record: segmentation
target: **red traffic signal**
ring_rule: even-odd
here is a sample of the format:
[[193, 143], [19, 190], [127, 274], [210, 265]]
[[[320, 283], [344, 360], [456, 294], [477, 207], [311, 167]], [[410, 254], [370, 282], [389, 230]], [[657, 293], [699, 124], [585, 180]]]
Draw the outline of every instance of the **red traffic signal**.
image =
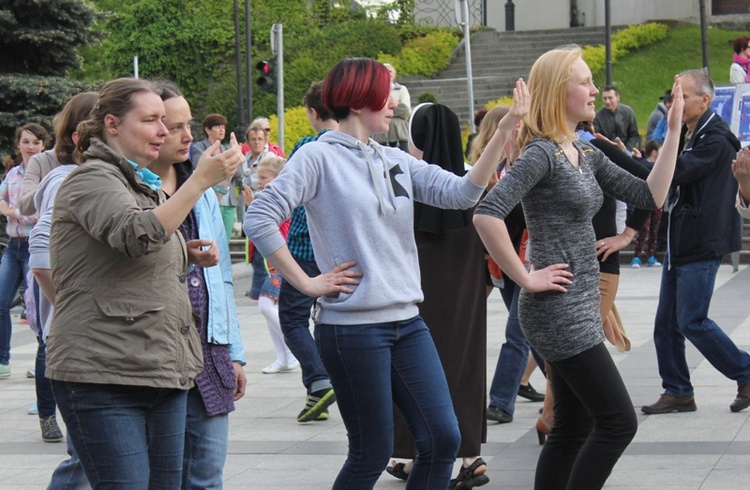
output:
[[260, 71], [260, 76], [257, 80], [257, 83], [262, 90], [269, 92], [274, 92], [276, 83], [275, 78], [275, 62], [272, 60], [264, 60], [257, 63], [256, 68]]

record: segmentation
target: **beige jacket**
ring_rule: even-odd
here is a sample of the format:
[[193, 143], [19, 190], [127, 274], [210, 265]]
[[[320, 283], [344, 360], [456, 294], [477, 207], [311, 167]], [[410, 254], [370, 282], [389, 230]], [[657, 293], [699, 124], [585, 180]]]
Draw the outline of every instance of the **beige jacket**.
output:
[[406, 87], [398, 83], [394, 83], [391, 92], [397, 104], [387, 133], [381, 133], [373, 135], [372, 138], [380, 144], [396, 143], [399, 141], [408, 141], [409, 137], [409, 132], [408, 123], [411, 110], [411, 102], [410, 95]]
[[192, 388], [194, 377], [203, 369], [200, 341], [194, 323], [185, 281], [187, 262], [185, 243], [180, 233], [167, 234], [152, 210], [163, 201], [163, 193], [152, 190], [142, 182], [128, 162], [95, 138], [86, 154], [86, 162], [73, 171], [60, 186], [56, 199], [50, 236], [50, 257], [56, 291], [55, 311], [51, 324], [48, 345], [46, 376], [51, 379], [74, 382], [129, 385], [184, 389]]
[[52, 170], [60, 165], [53, 148], [31, 157], [27, 165], [22, 182], [21, 193], [18, 204], [18, 207], [22, 215], [29, 216], [36, 213], [34, 198], [37, 188], [42, 179]]

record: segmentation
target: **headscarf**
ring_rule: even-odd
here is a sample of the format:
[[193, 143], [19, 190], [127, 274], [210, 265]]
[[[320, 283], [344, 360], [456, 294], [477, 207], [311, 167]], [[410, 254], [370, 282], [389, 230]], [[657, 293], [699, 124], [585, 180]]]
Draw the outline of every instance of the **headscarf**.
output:
[[[461, 177], [466, 173], [462, 150], [460, 123], [456, 114], [447, 107], [441, 104], [423, 103], [412, 110], [409, 122], [409, 138], [413, 146], [423, 152], [423, 160], [428, 163], [436, 165]], [[447, 210], [416, 202], [414, 208], [415, 226], [417, 230], [442, 235], [451, 230], [465, 227], [471, 223], [472, 210]]]

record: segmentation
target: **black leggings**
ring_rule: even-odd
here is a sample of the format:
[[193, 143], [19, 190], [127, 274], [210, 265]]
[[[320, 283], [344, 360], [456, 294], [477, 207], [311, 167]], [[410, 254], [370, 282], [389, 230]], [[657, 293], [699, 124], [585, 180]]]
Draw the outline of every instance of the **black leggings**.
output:
[[564, 360], [550, 363], [551, 367], [550, 373], [554, 398], [554, 425], [538, 460], [535, 479], [535, 490], [573, 489], [578, 490], [601, 489], [619, 458], [634, 437], [637, 430], [637, 421], [633, 405], [620, 375], [606, 347], [602, 343], [593, 348]]

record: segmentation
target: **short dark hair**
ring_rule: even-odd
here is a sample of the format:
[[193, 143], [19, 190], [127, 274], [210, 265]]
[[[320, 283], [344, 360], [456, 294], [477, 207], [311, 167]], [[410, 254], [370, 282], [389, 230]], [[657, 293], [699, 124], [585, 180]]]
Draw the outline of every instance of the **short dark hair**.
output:
[[312, 83], [303, 98], [302, 103], [307, 109], [314, 110], [321, 121], [329, 121], [333, 116], [323, 102], [322, 93], [323, 85], [323, 81], [317, 81]]
[[619, 92], [617, 88], [613, 85], [606, 85], [602, 90], [602, 92], [613, 91], [614, 91], [616, 95], [619, 95]]
[[645, 145], [643, 155], [647, 159], [654, 151], [658, 151], [661, 147], [662, 145], [663, 144], [655, 140], [648, 140]]
[[488, 109], [483, 107], [476, 111], [474, 118], [474, 124], [476, 128], [479, 128], [488, 111]]
[[742, 51], [746, 49], [750, 43], [750, 37], [746, 36], [739, 36], [734, 39], [732, 46], [735, 53], [738, 54]]
[[15, 141], [17, 145], [20, 144], [22, 133], [26, 131], [32, 134], [37, 138], [42, 141], [45, 148], [49, 143], [51, 139], [50, 135], [44, 127], [37, 123], [28, 123], [16, 129], [15, 136]]
[[324, 81], [323, 90], [323, 102], [332, 114], [334, 119], [338, 121], [348, 118], [351, 108], [367, 108], [374, 111], [380, 110], [386, 105], [390, 92], [390, 75], [385, 66], [381, 63], [369, 58], [345, 58], [336, 64], [328, 73]]
[[227, 118], [220, 114], [212, 113], [207, 115], [204, 119], [202, 124], [204, 129], [208, 129], [212, 128], [216, 126], [227, 126], [228, 122]]

